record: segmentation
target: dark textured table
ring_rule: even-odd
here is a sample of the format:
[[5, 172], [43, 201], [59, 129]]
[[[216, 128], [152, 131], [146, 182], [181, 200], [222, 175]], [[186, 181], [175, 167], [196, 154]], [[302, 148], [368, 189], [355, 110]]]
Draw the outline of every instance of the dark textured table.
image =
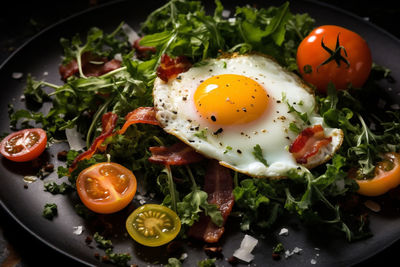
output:
[[[46, 27], [75, 13], [109, 1], [110, 0], [84, 0], [50, 1], [39, 0], [35, 1], [21, 1], [15, 0], [2, 7], [0, 15], [0, 63], [4, 62], [15, 50], [30, 38]], [[79, 266], [76, 262], [50, 248], [25, 231], [17, 222], [0, 207], [0, 267], [26, 266]], [[366, 19], [400, 39], [400, 28], [396, 22], [400, 14], [400, 8], [392, 4], [396, 1], [352, 1], [326, 0], [325, 2], [339, 7]], [[357, 266], [384, 266], [396, 265], [400, 248], [400, 241]]]

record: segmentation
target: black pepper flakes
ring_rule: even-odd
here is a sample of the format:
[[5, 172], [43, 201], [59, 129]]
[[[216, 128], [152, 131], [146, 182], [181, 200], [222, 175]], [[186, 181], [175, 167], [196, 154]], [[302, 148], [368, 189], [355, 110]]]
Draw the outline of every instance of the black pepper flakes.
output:
[[243, 152], [241, 150], [237, 149], [237, 153], [241, 154]]
[[217, 119], [216, 118], [213, 114], [211, 117], [211, 120], [214, 122], [216, 122]]
[[212, 134], [217, 135], [223, 132], [223, 128], [220, 128]]

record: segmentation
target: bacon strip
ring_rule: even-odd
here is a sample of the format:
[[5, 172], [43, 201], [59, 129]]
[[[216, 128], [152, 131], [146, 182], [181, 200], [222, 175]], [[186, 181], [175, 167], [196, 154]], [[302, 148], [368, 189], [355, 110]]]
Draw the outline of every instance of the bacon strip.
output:
[[[121, 61], [115, 59], [109, 60], [105, 57], [97, 57], [90, 53], [87, 52], [82, 54], [81, 58], [82, 70], [85, 76], [99, 76], [116, 69], [121, 67]], [[59, 68], [59, 72], [63, 80], [65, 81], [71, 76], [79, 73], [78, 65], [76, 60], [72, 60], [72, 61], [65, 65], [61, 65]], [[95, 64], [91, 62], [97, 62]]]
[[140, 123], [150, 124], [155, 125], [160, 125], [155, 116], [156, 114], [154, 107], [140, 107], [136, 109], [127, 114], [125, 118], [126, 120], [125, 124], [123, 126], [119, 131], [118, 133], [120, 134], [124, 134], [128, 127], [133, 124]]
[[76, 166], [78, 162], [85, 159], [89, 159], [98, 151], [104, 151], [106, 147], [103, 144], [104, 140], [108, 137], [112, 135], [117, 122], [118, 117], [115, 113], [110, 112], [106, 113], [102, 116], [102, 133], [95, 139], [90, 148], [86, 151], [77, 156], [71, 165], [69, 169], [71, 173]]
[[[234, 205], [233, 186], [233, 181], [229, 169], [222, 166], [215, 160], [210, 160], [208, 165], [204, 183], [204, 191], [208, 193], [208, 202], [218, 206], [222, 214], [225, 223]], [[197, 222], [193, 224], [189, 230], [188, 235], [197, 239], [204, 240], [205, 242], [212, 243], [218, 242], [225, 230], [224, 226], [220, 227], [217, 226], [212, 222], [210, 217], [202, 214]]]
[[191, 67], [191, 63], [189, 62], [188, 58], [184, 56], [180, 56], [173, 59], [166, 54], [162, 54], [161, 61], [159, 66], [157, 69], [157, 76], [161, 79], [166, 82], [170, 79], [174, 78], [179, 74], [186, 71]]
[[149, 159], [150, 162], [155, 163], [167, 165], [184, 165], [198, 162], [204, 159], [202, 155], [198, 153], [190, 147], [182, 142], [180, 142], [168, 147], [163, 146], [159, 147], [150, 147], [149, 149], [152, 155]]
[[138, 58], [140, 59], [144, 59], [148, 58], [151, 54], [156, 52], [156, 48], [155, 47], [145, 46], [140, 45], [140, 41], [141, 41], [143, 37], [136, 40], [135, 41], [133, 45], [133, 47], [135, 50]]
[[298, 164], [306, 164], [309, 158], [317, 154], [320, 149], [330, 143], [333, 137], [325, 137], [323, 129], [321, 125], [315, 125], [315, 126], [304, 129], [290, 146], [289, 150], [293, 155], [296, 160]]

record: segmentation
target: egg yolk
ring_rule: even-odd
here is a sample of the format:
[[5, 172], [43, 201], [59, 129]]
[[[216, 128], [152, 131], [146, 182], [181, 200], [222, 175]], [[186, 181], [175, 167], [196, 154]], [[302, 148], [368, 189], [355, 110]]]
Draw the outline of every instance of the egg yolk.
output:
[[198, 86], [194, 94], [194, 102], [200, 116], [213, 123], [220, 125], [228, 125], [243, 124], [251, 122], [259, 118], [268, 107], [269, 97], [264, 87], [254, 80], [245, 76], [233, 74], [217, 75], [207, 79]]

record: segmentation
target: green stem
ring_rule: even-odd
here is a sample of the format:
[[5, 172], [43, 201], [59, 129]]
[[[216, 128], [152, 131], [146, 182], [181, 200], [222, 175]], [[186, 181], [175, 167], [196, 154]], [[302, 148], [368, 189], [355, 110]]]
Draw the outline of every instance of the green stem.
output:
[[167, 163], [165, 166], [167, 174], [168, 180], [169, 188], [171, 199], [171, 207], [173, 211], [177, 212], [177, 200], [175, 192], [175, 188], [173, 179], [171, 170], [169, 165]]
[[239, 185], [238, 178], [238, 172], [235, 171], [234, 176], [234, 181], [233, 179], [234, 184], [234, 188], [235, 188]]
[[95, 114], [91, 124], [88, 130], [86, 138], [86, 145], [88, 149], [91, 145], [91, 138], [90, 138], [98, 121], [100, 117], [104, 112], [113, 99], [114, 98], [109, 98], [97, 111]]
[[191, 170], [188, 165], [185, 165], [186, 169], [188, 173], [192, 184], [192, 188], [193, 190], [197, 188], [197, 185], [194, 177], [191, 171]]
[[101, 78], [106, 78], [110, 76], [114, 75], [114, 74], [127, 69], [127, 67], [125, 66], [123, 67], [121, 67], [106, 73], [107, 74], [104, 74], [98, 77]]

